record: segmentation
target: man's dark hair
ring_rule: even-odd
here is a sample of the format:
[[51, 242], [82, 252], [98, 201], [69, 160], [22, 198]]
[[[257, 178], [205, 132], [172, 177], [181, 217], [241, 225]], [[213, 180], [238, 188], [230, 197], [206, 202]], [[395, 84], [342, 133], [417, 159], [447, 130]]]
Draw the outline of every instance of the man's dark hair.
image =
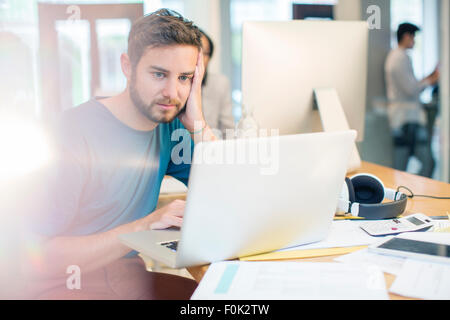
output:
[[135, 68], [148, 47], [157, 47], [175, 45], [191, 45], [201, 49], [201, 34], [197, 26], [194, 25], [193, 22], [186, 19], [178, 13], [169, 9], [161, 9], [150, 14], [144, 16], [138, 19], [133, 24], [128, 39], [128, 54], [133, 67]]
[[[209, 58], [212, 58], [214, 51], [214, 45], [212, 40], [207, 34], [207, 33], [200, 29], [201, 34], [207, 39], [209, 46], [209, 52], [207, 52], [203, 51], [204, 56], [205, 54], [209, 56]], [[205, 70], [204, 76], [202, 80], [202, 86], [206, 85], [208, 77], [208, 70]], [[204, 51], [204, 48], [203, 49]]]
[[[201, 34], [207, 39], [209, 45], [210, 51], [208, 52], [207, 53], [208, 54], [210, 58], [212, 58], [214, 51], [214, 44], [212, 40], [204, 31], [200, 29]], [[203, 52], [204, 53], [205, 55], [205, 52]]]
[[415, 35], [420, 29], [419, 27], [413, 24], [409, 23], [404, 23], [399, 25], [397, 33], [397, 39], [399, 44], [402, 40], [404, 35], [407, 34]]

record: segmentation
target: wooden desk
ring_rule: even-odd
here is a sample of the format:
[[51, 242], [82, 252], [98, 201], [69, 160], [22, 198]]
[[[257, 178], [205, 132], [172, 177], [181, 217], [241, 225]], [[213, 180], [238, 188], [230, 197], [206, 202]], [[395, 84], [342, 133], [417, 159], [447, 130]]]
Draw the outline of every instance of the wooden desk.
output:
[[[370, 163], [363, 162], [361, 169], [356, 172], [348, 176], [350, 176], [360, 173], [370, 173], [380, 178], [383, 182], [386, 188], [396, 189], [399, 186], [405, 186], [412, 190], [414, 194], [440, 196], [450, 196], [450, 184], [448, 184], [402, 172], [389, 168]], [[423, 213], [429, 216], [440, 216], [445, 215], [450, 209], [450, 200], [437, 200], [425, 198], [415, 198], [413, 199], [408, 199], [408, 203], [405, 215], [416, 213]], [[193, 276], [196, 281], [199, 282], [207, 270], [209, 266], [200, 266], [188, 268], [189, 273]], [[333, 260], [337, 256], [328, 256], [328, 257], [294, 260], [292, 261], [307, 262], [334, 262]], [[386, 286], [389, 289], [395, 279], [395, 275], [385, 274]], [[392, 300], [407, 299], [407, 298], [392, 294], [388, 294]]]

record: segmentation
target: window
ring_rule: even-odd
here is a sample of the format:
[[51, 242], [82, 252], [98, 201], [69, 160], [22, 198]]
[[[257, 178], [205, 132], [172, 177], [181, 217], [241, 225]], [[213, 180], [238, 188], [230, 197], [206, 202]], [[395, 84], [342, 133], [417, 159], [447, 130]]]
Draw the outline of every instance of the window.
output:
[[[66, 106], [72, 106], [80, 104], [96, 94], [110, 94], [124, 89], [125, 81], [120, 68], [120, 54], [126, 51], [128, 34], [131, 25], [129, 21], [120, 19], [110, 20], [101, 20], [97, 22], [98, 47], [101, 58], [99, 62], [100, 66], [100, 81], [101, 87], [99, 92], [91, 92], [90, 83], [90, 73], [91, 63], [89, 55], [89, 26], [82, 20], [71, 24], [69, 20], [58, 21], [57, 26], [59, 43], [58, 48], [65, 54], [60, 58], [65, 66], [65, 71], [71, 70], [70, 76], [64, 75], [63, 87], [69, 90], [62, 104]], [[32, 79], [31, 84], [25, 94], [22, 87], [19, 93], [20, 96], [33, 96], [32, 106], [26, 109], [34, 116], [42, 116], [42, 100], [39, 54], [38, 0], [0, 0], [0, 32], [10, 32], [19, 38], [28, 47], [31, 67], [29, 73]], [[144, 13], [149, 13], [162, 7], [167, 7], [184, 14], [184, 0], [144, 0]], [[62, 4], [123, 4], [141, 2], [133, 0], [46, 0], [47, 3]]]
[[122, 53], [127, 52], [127, 42], [129, 32], [131, 28], [131, 22], [127, 19], [122, 19], [106, 20], [97, 20], [97, 31], [100, 60], [100, 86], [103, 91], [102, 96], [111, 95], [123, 91], [126, 86], [126, 79], [122, 73], [120, 61], [120, 57]]
[[230, 0], [230, 14], [232, 59], [232, 94], [234, 106], [233, 108], [233, 112], [235, 119], [239, 119], [241, 114], [240, 104], [242, 99], [241, 96], [241, 64], [242, 42], [242, 25], [244, 21], [253, 20], [292, 20], [292, 1], [288, 0]]
[[55, 22], [58, 40], [59, 62], [60, 69], [59, 80], [60, 88], [65, 94], [61, 95], [61, 108], [66, 109], [90, 99], [90, 79], [85, 75], [89, 75], [91, 67], [89, 52], [90, 35], [89, 30], [89, 23], [84, 20], [73, 21], [59, 20]]
[[241, 64], [242, 42], [242, 25], [244, 21], [253, 21], [257, 20], [262, 21], [283, 21], [292, 20], [293, 16], [293, 4], [299, 4], [303, 3], [312, 4], [324, 4], [329, 5], [337, 3], [337, 0], [311, 0], [303, 1], [281, 0], [230, 0], [230, 12], [232, 63], [232, 81], [233, 112], [235, 119], [239, 119], [241, 115], [240, 105], [242, 100], [241, 91]]
[[[397, 47], [397, 41], [396, 32], [399, 24], [406, 22], [412, 23], [421, 28], [421, 32], [417, 33], [416, 38], [416, 45], [410, 54], [412, 59], [415, 74], [418, 79], [423, 79], [434, 71], [439, 61], [439, 12], [437, 0], [391, 0], [391, 26], [392, 38], [391, 43], [393, 48]], [[440, 176], [440, 152], [441, 144], [440, 142], [441, 138], [439, 128], [440, 124], [438, 120], [435, 125], [432, 146], [434, 157], [436, 161], [436, 168], [433, 178], [438, 180]], [[421, 96], [422, 102], [426, 104], [431, 102], [433, 98], [433, 88], [427, 88]], [[419, 171], [418, 166], [414, 161], [411, 161], [407, 171], [415, 173]]]
[[168, 8], [173, 10], [181, 14], [182, 15], [184, 15], [184, 0], [144, 0], [144, 12], [145, 14], [150, 13], [157, 10], [157, 9], [164, 8]]
[[23, 43], [22, 51], [26, 51], [26, 61], [12, 61], [12, 66], [16, 63], [22, 64], [24, 63], [29, 66], [27, 73], [28, 77], [32, 81], [27, 81], [26, 85], [19, 88], [11, 88], [8, 79], [0, 79], [3, 88], [10, 87], [9, 97], [14, 96], [11, 99], [4, 96], [0, 97], [1, 104], [8, 103], [12, 100], [24, 100], [20, 98], [24, 96], [29, 97], [27, 100], [27, 108], [19, 111], [25, 113], [24, 116], [35, 116], [39, 105], [38, 64], [38, 58], [37, 53], [39, 45], [38, 42], [37, 17], [37, 7], [35, 1], [23, 0], [0, 0], [0, 33], [12, 33], [19, 40]]
[[[421, 27], [423, 26], [423, 0], [391, 0], [391, 44], [392, 48], [397, 47], [397, 38], [396, 34], [398, 26], [402, 23], [408, 22]], [[411, 56], [413, 61], [414, 68], [417, 78], [422, 78], [423, 76], [422, 54], [423, 50], [423, 40], [422, 33], [417, 33], [416, 40], [416, 47]]]
[[[439, 55], [439, 48], [438, 44], [439, 40], [438, 20], [438, 6], [436, 0], [391, 0], [391, 45], [393, 48], [397, 47], [397, 39], [396, 32], [399, 25], [405, 22], [413, 23], [421, 28], [421, 32], [417, 33], [416, 38], [416, 45], [411, 54], [414, 70], [417, 78], [422, 79], [429, 75], [435, 68], [438, 63]], [[431, 100], [431, 89], [427, 89], [422, 96], [422, 101], [426, 103]]]

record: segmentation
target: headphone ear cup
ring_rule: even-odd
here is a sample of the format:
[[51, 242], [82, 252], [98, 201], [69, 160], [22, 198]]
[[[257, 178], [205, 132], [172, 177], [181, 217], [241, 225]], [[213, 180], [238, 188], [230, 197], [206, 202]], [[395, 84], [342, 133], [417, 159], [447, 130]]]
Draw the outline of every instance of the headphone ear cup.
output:
[[355, 199], [355, 202], [363, 204], [377, 204], [382, 203], [385, 197], [385, 191], [383, 183], [375, 176], [363, 174], [364, 175], [357, 175], [351, 179], [351, 183], [353, 187]]
[[352, 182], [349, 178], [345, 178], [345, 182], [347, 187], [348, 193], [348, 200], [352, 203], [356, 202], [355, 201], [355, 193], [354, 188]]

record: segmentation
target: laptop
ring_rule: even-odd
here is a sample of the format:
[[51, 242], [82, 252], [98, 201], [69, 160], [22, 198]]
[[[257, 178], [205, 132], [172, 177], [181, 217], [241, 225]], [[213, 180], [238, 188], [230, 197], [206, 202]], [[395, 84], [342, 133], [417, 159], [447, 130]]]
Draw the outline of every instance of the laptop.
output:
[[328, 235], [334, 216], [339, 195], [343, 185], [351, 153], [356, 137], [356, 131], [342, 131], [344, 132], [317, 133], [283, 136], [273, 136], [245, 139], [227, 140], [199, 143], [195, 146], [189, 181], [182, 229], [151, 230], [119, 235], [121, 242], [142, 254], [173, 268], [179, 268], [193, 266], [269, 252], [280, 249], [321, 241]]

